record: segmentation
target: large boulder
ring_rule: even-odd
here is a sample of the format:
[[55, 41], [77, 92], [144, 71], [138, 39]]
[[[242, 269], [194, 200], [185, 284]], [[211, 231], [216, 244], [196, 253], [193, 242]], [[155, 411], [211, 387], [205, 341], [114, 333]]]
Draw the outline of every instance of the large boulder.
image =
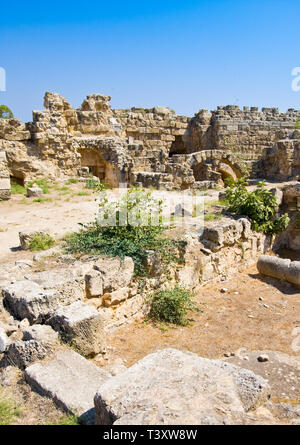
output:
[[86, 356], [92, 356], [100, 352], [104, 347], [103, 322], [103, 318], [93, 306], [85, 304], [81, 302], [75, 302], [68, 306], [58, 308], [51, 314], [47, 323], [51, 325], [61, 336], [64, 341], [70, 344]]
[[183, 352], [173, 349], [165, 349], [149, 355], [145, 357], [126, 371], [110, 379], [99, 388], [95, 396], [96, 423], [102, 425], [115, 424], [172, 425], [185, 424], [189, 425], [214, 424], [241, 424], [245, 423], [248, 411], [255, 409], [267, 400], [269, 393], [269, 387], [266, 380], [250, 371], [221, 361], [202, 358], [193, 353]]

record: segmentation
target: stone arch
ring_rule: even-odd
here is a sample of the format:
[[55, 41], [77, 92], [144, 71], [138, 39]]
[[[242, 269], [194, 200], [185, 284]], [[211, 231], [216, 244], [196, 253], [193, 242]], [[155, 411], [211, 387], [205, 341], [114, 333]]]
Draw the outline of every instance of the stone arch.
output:
[[237, 177], [237, 176], [231, 165], [222, 161], [221, 161], [218, 166], [218, 170], [221, 174], [223, 182], [224, 181], [227, 179], [231, 179], [235, 181], [236, 181]]
[[89, 149], [79, 149], [78, 151], [81, 156], [81, 167], [87, 167], [91, 175], [98, 177], [101, 183], [105, 183], [113, 187], [118, 187], [121, 180], [121, 173], [117, 166], [111, 162], [106, 159], [106, 153], [101, 153], [97, 150]]
[[10, 180], [20, 185], [24, 186], [25, 184], [25, 176], [24, 172], [18, 170], [12, 169], [10, 169]]
[[219, 182], [222, 184], [226, 178], [230, 178], [236, 180], [243, 176], [241, 170], [237, 164], [226, 158], [222, 152], [218, 150], [210, 150], [208, 151], [201, 151], [198, 153], [194, 153], [191, 159], [191, 167], [193, 171], [195, 181], [205, 181], [207, 180]]
[[177, 135], [176, 134], [175, 139], [172, 143], [170, 148], [169, 155], [171, 157], [176, 154], [186, 154], [187, 150], [185, 145], [183, 137], [181, 135]]

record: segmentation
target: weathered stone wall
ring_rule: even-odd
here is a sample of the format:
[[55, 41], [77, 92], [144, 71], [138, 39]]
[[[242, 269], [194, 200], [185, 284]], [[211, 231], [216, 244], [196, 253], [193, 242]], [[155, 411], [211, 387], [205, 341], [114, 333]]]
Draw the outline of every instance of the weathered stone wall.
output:
[[248, 172], [254, 177], [276, 177], [283, 179], [296, 176], [300, 171], [298, 164], [298, 152], [299, 142], [291, 135], [300, 112], [291, 109], [286, 113], [281, 113], [276, 109], [264, 109], [260, 112], [255, 108], [241, 110], [235, 106], [218, 107], [215, 111], [200, 110], [193, 119], [183, 116], [178, 116], [170, 109], [163, 107], [155, 107], [150, 109], [136, 108], [129, 110], [112, 110], [109, 104], [110, 96], [96, 95], [88, 95], [79, 109], [72, 108], [68, 101], [56, 93], [46, 93], [44, 101], [45, 111], [33, 111], [33, 121], [25, 124], [16, 119], [0, 119], [0, 151], [6, 151], [7, 164], [10, 175], [25, 183], [40, 176], [52, 179], [81, 175], [84, 167], [85, 171], [114, 186], [120, 182], [168, 189], [205, 188], [223, 184], [225, 177], [237, 178]]
[[286, 114], [279, 112], [277, 108], [263, 108], [259, 112], [257, 107], [246, 107], [242, 110], [237, 106], [230, 105], [223, 107], [219, 106], [218, 109], [210, 113], [206, 110], [200, 110], [191, 121], [185, 138], [188, 151], [191, 152], [202, 150], [213, 149], [224, 150], [230, 152], [233, 158], [245, 167], [253, 178], [265, 174], [264, 166], [257, 162], [261, 159], [264, 154], [265, 150], [273, 146], [287, 131], [292, 132], [295, 128], [297, 119], [300, 115], [300, 111], [289, 109]]

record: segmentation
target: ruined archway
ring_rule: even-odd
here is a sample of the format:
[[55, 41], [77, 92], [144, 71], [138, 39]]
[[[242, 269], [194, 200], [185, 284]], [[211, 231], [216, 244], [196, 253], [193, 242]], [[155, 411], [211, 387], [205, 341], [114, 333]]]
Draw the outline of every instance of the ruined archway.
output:
[[78, 151], [81, 155], [81, 167], [88, 168], [90, 174], [99, 178], [100, 182], [107, 184], [113, 187], [118, 187], [121, 180], [121, 174], [118, 168], [113, 163], [106, 160], [102, 154], [95, 150], [89, 149], [83, 149]]
[[183, 137], [179, 135], [177, 135], [176, 134], [175, 139], [172, 143], [170, 148], [169, 155], [171, 157], [176, 154], [186, 154], [186, 147], [184, 143]]

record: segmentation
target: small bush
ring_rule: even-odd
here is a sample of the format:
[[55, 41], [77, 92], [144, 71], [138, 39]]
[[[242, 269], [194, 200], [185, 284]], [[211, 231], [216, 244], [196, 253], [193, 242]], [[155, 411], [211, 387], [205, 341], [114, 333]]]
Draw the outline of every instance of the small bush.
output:
[[104, 254], [112, 256], [119, 256], [121, 257], [130, 256], [133, 260], [135, 264], [135, 271], [136, 275], [142, 276], [146, 275], [145, 261], [149, 250], [159, 252], [163, 262], [167, 263], [179, 260], [179, 256], [178, 249], [180, 242], [173, 241], [163, 237], [163, 232], [166, 230], [161, 221], [157, 225], [153, 225], [148, 221], [148, 225], [133, 225], [127, 220], [124, 225], [119, 225], [119, 219], [125, 207], [127, 210], [127, 216], [130, 211], [137, 209], [138, 212], [147, 211], [147, 208], [156, 205], [149, 193], [131, 188], [125, 195], [123, 201], [119, 202], [113, 202], [108, 199], [105, 191], [100, 199], [99, 209], [102, 215], [111, 214], [115, 214], [117, 218], [115, 225], [104, 225], [96, 221], [83, 226], [83, 228], [80, 232], [71, 234], [65, 238], [67, 246], [67, 250], [72, 253]]
[[55, 241], [50, 235], [44, 234], [37, 234], [32, 237], [32, 238], [29, 243], [29, 250], [34, 251], [38, 251], [47, 250], [51, 248], [55, 243]]
[[192, 298], [193, 295], [183, 287], [177, 286], [172, 289], [163, 290], [155, 292], [150, 296], [151, 308], [150, 307], [149, 317], [159, 322], [166, 322], [184, 326], [188, 325], [190, 321], [187, 316], [190, 311], [196, 311], [201, 312]]
[[49, 193], [49, 185], [47, 181], [48, 180], [42, 179], [37, 179], [32, 181], [31, 180], [28, 184], [28, 187], [32, 187], [35, 184], [42, 189], [44, 195]]
[[20, 194], [25, 195], [26, 193], [26, 188], [23, 186], [17, 183], [16, 181], [12, 180], [11, 181], [11, 194], [14, 195]]
[[278, 207], [275, 196], [270, 191], [265, 189], [265, 185], [262, 181], [257, 183], [257, 188], [253, 191], [248, 191], [246, 187], [248, 184], [243, 178], [232, 183], [228, 183], [228, 187], [226, 191], [226, 199], [229, 204], [228, 211], [241, 215], [248, 216], [251, 220], [252, 230], [259, 231], [268, 234], [278, 233], [286, 229], [290, 220], [287, 214], [281, 216], [276, 219], [276, 211]]
[[88, 189], [96, 189], [97, 191], [101, 191], [105, 190], [110, 189], [110, 186], [108, 184], [104, 184], [99, 182], [92, 178], [89, 178], [86, 182], [86, 183], [85, 187]]
[[10, 119], [14, 117], [12, 112], [8, 106], [4, 105], [0, 105], [0, 120], [1, 118], [6, 119]]
[[66, 181], [65, 182], [66, 185], [75, 184], [79, 182], [80, 181], [76, 178], [70, 178]]

